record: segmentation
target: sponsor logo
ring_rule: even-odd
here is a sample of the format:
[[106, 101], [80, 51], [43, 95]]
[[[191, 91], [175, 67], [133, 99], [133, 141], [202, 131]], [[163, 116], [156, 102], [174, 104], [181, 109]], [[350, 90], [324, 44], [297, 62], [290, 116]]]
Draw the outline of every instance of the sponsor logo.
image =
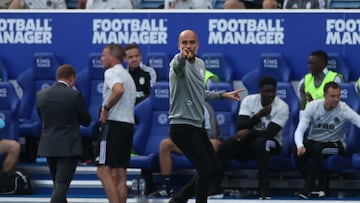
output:
[[168, 29], [166, 25], [167, 19], [104, 19], [93, 19], [93, 29], [92, 44], [109, 44], [113, 43], [122, 44], [134, 43], [139, 44], [167, 44], [167, 31]]
[[34, 19], [26, 19], [10, 18], [8, 19], [0, 18], [0, 44], [52, 44], [52, 27], [51, 25], [52, 19], [42, 19], [38, 18]]
[[265, 45], [284, 44], [284, 26], [283, 28], [284, 19], [209, 19], [208, 24], [208, 29], [209, 33], [208, 42], [210, 44], [240, 44], [249, 45], [254, 44]]
[[326, 42], [324, 42], [328, 45], [356, 45], [360, 44], [360, 19], [327, 19], [326, 24]]
[[1, 90], [0, 88], [0, 97], [7, 97], [7, 89], [6, 88], [2, 88]]
[[168, 99], [169, 97], [169, 89], [162, 89], [158, 88], [156, 89], [155, 90], [155, 98], [161, 99], [163, 98]]

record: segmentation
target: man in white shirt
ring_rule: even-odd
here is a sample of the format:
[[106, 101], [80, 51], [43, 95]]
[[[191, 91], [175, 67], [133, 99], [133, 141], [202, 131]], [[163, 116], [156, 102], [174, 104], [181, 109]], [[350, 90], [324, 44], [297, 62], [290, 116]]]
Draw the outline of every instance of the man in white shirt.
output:
[[[344, 102], [340, 101], [341, 89], [338, 83], [332, 81], [325, 84], [324, 91], [324, 98], [322, 99], [315, 100], [309, 103], [300, 119], [299, 123], [295, 132], [296, 153], [295, 158], [297, 166], [304, 178], [305, 182], [305, 187], [294, 194], [301, 198], [306, 199], [311, 196], [314, 197], [322, 197], [326, 195], [326, 178], [323, 165], [324, 165], [324, 158], [333, 154], [344, 154], [344, 141], [345, 126], [346, 122], [350, 122], [360, 128], [360, 116]], [[316, 188], [315, 181], [317, 175], [319, 178], [319, 188]], [[307, 137], [304, 138], [305, 131], [310, 127]]]
[[[281, 140], [282, 130], [286, 124], [289, 116], [289, 108], [287, 104], [276, 95], [277, 81], [273, 78], [269, 77], [265, 77], [260, 80], [260, 93], [246, 96], [241, 103], [237, 123], [237, 133], [232, 137], [224, 141], [220, 146], [218, 152], [218, 156], [224, 171], [229, 166], [231, 158], [242, 161], [256, 159], [259, 166], [259, 199], [270, 199], [271, 197], [269, 189], [270, 183], [270, 174], [269, 164], [271, 155], [278, 154], [281, 152]], [[217, 180], [218, 182], [214, 185], [220, 185], [222, 181]], [[220, 189], [212, 189], [216, 191]]]

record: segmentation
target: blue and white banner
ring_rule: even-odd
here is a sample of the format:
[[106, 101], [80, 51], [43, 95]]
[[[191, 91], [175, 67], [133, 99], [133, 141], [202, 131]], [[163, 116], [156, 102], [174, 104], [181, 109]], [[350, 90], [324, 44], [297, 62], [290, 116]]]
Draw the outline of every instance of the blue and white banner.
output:
[[292, 80], [299, 80], [308, 72], [307, 63], [308, 55], [315, 50], [322, 49], [330, 53], [340, 53], [352, 72], [350, 80], [356, 80], [360, 75], [360, 56], [360, 13], [354, 10], [349, 11], [301, 12], [279, 11], [231, 12], [214, 10], [205, 12], [175, 12], [159, 10], [145, 10], [130, 12], [112, 12], [90, 12], [84, 11], [42, 12], [22, 11], [18, 12], [6, 11], [0, 13], [0, 57], [8, 68], [10, 78], [16, 78], [21, 72], [33, 65], [33, 52], [53, 52], [61, 63], [70, 63], [79, 71], [87, 65], [90, 53], [101, 52], [105, 43], [117, 43], [123, 45], [130, 43], [139, 43], [144, 56], [149, 52], [167, 52], [171, 57], [177, 52], [178, 34], [185, 29], [192, 29], [198, 33], [200, 44], [199, 54], [210, 52], [222, 52], [235, 71], [234, 79], [240, 80], [243, 75], [260, 65], [260, 53], [281, 53], [293, 70], [292, 75]]

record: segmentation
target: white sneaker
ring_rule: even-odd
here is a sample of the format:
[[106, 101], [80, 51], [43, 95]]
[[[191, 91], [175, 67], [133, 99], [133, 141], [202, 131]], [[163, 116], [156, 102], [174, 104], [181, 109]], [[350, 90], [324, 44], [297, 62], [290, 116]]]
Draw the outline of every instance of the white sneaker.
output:
[[223, 199], [224, 198], [224, 194], [215, 194], [213, 195], [209, 195], [208, 198], [211, 199]]
[[321, 191], [311, 191], [310, 193], [311, 197], [313, 197], [320, 198], [325, 196], [325, 192], [320, 190]]

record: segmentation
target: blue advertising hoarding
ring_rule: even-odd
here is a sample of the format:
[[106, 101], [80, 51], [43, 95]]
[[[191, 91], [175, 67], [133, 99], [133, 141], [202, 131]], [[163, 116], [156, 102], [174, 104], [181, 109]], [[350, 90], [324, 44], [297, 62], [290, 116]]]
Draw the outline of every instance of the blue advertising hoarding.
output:
[[308, 56], [313, 50], [322, 49], [330, 53], [339, 53], [350, 68], [350, 80], [356, 80], [360, 75], [359, 64], [360, 66], [360, 13], [353, 10], [303, 12], [299, 11], [243, 11], [239, 12], [219, 10], [190, 12], [154, 10], [141, 10], [132, 12], [110, 11], [89, 12], [85, 11], [56, 11], [52, 12], [44, 11], [4, 11], [0, 13], [0, 56], [9, 70], [9, 78], [14, 78], [33, 64], [33, 52], [54, 52], [60, 63], [70, 63], [79, 71], [87, 65], [90, 53], [101, 52], [105, 43], [118, 43], [122, 45], [130, 43], [139, 43], [144, 56], [150, 52], [165, 52], [172, 56], [178, 51], [177, 47], [178, 35], [183, 29], [192, 29], [198, 33], [200, 43], [199, 54], [210, 52], [222, 52], [234, 70], [234, 80], [241, 80], [243, 75], [260, 65], [260, 53], [281, 53], [292, 69], [292, 80], [300, 80], [304, 74], [308, 72], [307, 63]]

